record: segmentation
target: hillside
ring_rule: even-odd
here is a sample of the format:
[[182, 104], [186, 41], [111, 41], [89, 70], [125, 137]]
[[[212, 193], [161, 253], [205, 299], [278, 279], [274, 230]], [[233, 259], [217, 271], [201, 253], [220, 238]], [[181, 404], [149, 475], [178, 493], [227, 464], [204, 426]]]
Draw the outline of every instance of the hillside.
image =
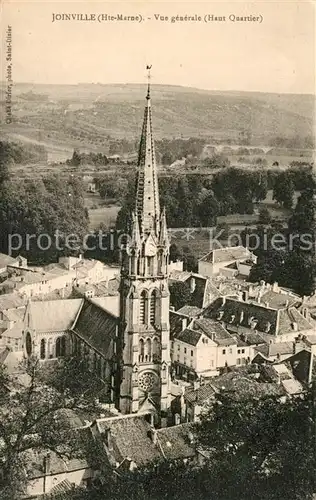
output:
[[[68, 155], [74, 146], [93, 151], [105, 149], [109, 136], [117, 138], [135, 139], [139, 137], [143, 114], [145, 85], [127, 84], [108, 85], [94, 84], [60, 85], [22, 84], [17, 83], [14, 87], [13, 104], [14, 123], [7, 125], [1, 124], [1, 132], [10, 138], [43, 144], [49, 150], [58, 150]], [[279, 94], [209, 91], [176, 86], [153, 85], [152, 94], [154, 105], [154, 129], [156, 138], [169, 137], [205, 137], [209, 139], [237, 139], [241, 130], [251, 130], [253, 144], [267, 145], [274, 136], [293, 137], [305, 137], [313, 135], [313, 121], [315, 105], [314, 97], [310, 95]], [[1, 102], [4, 107], [4, 89], [2, 84], [1, 89]]]

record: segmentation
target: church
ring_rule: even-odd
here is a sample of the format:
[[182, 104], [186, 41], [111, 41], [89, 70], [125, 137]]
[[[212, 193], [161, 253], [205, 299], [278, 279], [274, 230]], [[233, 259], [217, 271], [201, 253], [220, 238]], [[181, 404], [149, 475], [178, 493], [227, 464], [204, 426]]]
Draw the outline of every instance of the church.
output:
[[120, 311], [118, 349], [121, 354], [121, 368], [118, 372], [120, 392], [119, 407], [122, 413], [151, 412], [162, 417], [167, 411], [170, 405], [170, 340], [168, 275], [169, 243], [167, 231], [165, 210], [160, 208], [157, 171], [152, 124], [150, 85], [148, 80], [148, 86], [142, 131], [139, 149], [135, 204], [127, 232], [128, 236], [126, 244], [122, 251], [120, 300]]
[[86, 359], [90, 366], [104, 382], [104, 402], [113, 403], [122, 414], [140, 413], [152, 415], [152, 422], [158, 425], [162, 424], [170, 405], [170, 339], [168, 273], [169, 247], [165, 210], [160, 208], [157, 171], [152, 126], [150, 86], [148, 81], [145, 111], [139, 150], [135, 205], [125, 232], [127, 240], [121, 251], [121, 260], [119, 298], [119, 315], [112, 313], [92, 298], [44, 301], [28, 301], [21, 312], [22, 322], [17, 327], [19, 336], [22, 329], [23, 350], [20, 354], [25, 358], [35, 355], [43, 362], [74, 354]]

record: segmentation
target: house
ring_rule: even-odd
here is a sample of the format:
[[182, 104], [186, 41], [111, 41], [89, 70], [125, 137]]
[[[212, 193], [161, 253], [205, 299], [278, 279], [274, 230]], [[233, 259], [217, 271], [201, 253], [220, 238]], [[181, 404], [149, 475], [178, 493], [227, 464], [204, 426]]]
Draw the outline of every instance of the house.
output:
[[187, 424], [155, 429], [151, 424], [151, 414], [136, 414], [122, 415], [114, 417], [98, 419], [92, 424], [91, 429], [94, 438], [100, 440], [106, 453], [110, 465], [118, 471], [133, 470], [142, 466], [157, 462], [159, 460], [176, 460], [191, 461], [196, 459], [196, 451], [191, 426]]
[[233, 247], [227, 247], [218, 249], [214, 249], [206, 255], [201, 258], [198, 263], [198, 273], [203, 276], [210, 277], [220, 274], [226, 271], [227, 275], [233, 276], [238, 274], [242, 274], [248, 277], [252, 265], [256, 263], [257, 257], [249, 250], [242, 246], [237, 246]]
[[265, 397], [269, 395], [276, 395], [282, 397], [286, 395], [286, 391], [283, 386], [279, 384], [276, 376], [273, 381], [266, 377], [263, 370], [260, 366], [249, 365], [238, 369], [233, 369], [219, 376], [204, 384], [198, 384], [183, 391], [182, 395], [179, 399], [180, 407], [178, 410], [181, 415], [181, 421], [186, 422], [198, 422], [203, 412], [208, 411], [215, 400], [217, 394], [225, 395], [226, 393], [238, 400], [244, 400], [255, 397]]
[[88, 486], [91, 482], [95, 475], [95, 472], [91, 466], [85, 458], [72, 458], [68, 459], [62, 458], [53, 452], [46, 453], [32, 451], [28, 453], [31, 466], [28, 472], [28, 481], [26, 493], [26, 498], [32, 498], [43, 495], [50, 494], [65, 493], [70, 490], [75, 486]]
[[278, 342], [274, 343], [270, 342], [268, 343], [254, 347], [254, 351], [255, 355], [253, 362], [256, 362], [256, 355], [259, 353], [263, 359], [270, 362], [279, 361], [286, 359], [293, 354], [293, 342]]
[[[237, 347], [238, 342], [222, 325], [220, 322], [207, 318], [196, 318], [189, 323], [180, 331], [174, 335], [173, 339], [172, 358], [172, 363], [176, 376], [190, 380], [193, 380], [199, 377], [208, 377], [218, 375], [220, 369], [229, 366], [235, 366], [237, 362], [237, 350], [240, 364], [250, 362], [249, 351], [249, 346], [242, 347], [243, 353]], [[242, 363], [241, 359], [245, 360]]]
[[6, 273], [7, 271], [8, 266], [17, 267], [23, 266], [27, 267], [27, 260], [24, 258], [20, 256], [14, 257], [1, 253], [0, 254], [0, 276]]
[[96, 284], [105, 281], [109, 281], [116, 278], [120, 272], [118, 266], [108, 266], [97, 260], [72, 257], [61, 257], [58, 263], [54, 263], [43, 267], [26, 267], [7, 266], [7, 274], [6, 278], [0, 285], [0, 292], [6, 293], [9, 291], [28, 297], [32, 297], [37, 296], [43, 298], [59, 290], [61, 296], [70, 296], [73, 286], [83, 286]]
[[211, 303], [217, 298], [221, 295], [210, 279], [200, 274], [187, 271], [181, 271], [175, 270], [170, 273], [169, 278], [169, 285], [178, 282], [186, 283], [190, 289], [191, 295], [190, 301], [190, 305], [200, 308], [204, 308]]
[[293, 341], [296, 336], [300, 333], [307, 335], [312, 335], [315, 331], [315, 327], [308, 319], [303, 316], [295, 306], [287, 302], [271, 307], [269, 303], [264, 303], [256, 301], [247, 302], [239, 299], [221, 297], [216, 300], [204, 311], [203, 316], [215, 319], [223, 322], [225, 326], [230, 333], [244, 334], [245, 335], [251, 332], [258, 332], [266, 341], [281, 342]]

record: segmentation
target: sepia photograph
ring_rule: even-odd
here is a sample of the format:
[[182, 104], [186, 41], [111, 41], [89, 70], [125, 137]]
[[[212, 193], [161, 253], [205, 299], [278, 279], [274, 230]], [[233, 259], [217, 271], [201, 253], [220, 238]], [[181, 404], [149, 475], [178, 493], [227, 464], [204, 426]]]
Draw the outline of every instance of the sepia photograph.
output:
[[316, 311], [315, 2], [305, 0], [201, 1], [56, 1], [2, 0], [0, 7], [1, 22], [0, 135], [0, 500], [316, 500]]

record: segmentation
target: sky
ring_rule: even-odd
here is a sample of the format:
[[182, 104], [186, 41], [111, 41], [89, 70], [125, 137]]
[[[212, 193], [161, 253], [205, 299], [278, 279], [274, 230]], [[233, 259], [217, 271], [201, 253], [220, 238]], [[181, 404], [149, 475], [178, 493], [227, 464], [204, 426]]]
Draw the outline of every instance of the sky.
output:
[[[12, 25], [12, 79], [16, 82], [71, 84], [80, 82], [121, 83], [144, 83], [146, 77], [145, 64], [152, 64], [152, 83], [188, 86], [213, 90], [236, 90], [287, 93], [315, 93], [315, 5], [311, 1], [291, 0], [243, 2], [239, 1], [207, 2], [122, 2], [57, 2], [46, 1], [36, 2], [3, 0], [2, 5], [2, 43], [5, 43], [5, 33], [8, 25]], [[53, 15], [67, 13], [141, 15], [145, 21], [139, 22], [117, 21], [112, 22], [84, 21], [53, 21]], [[170, 22], [171, 15], [201, 15], [202, 22]], [[228, 15], [243, 16], [261, 16], [262, 22], [230, 21]], [[204, 22], [204, 16], [209, 14], [219, 17], [226, 16], [226, 21]], [[154, 14], [169, 17], [168, 21], [156, 20]]]

